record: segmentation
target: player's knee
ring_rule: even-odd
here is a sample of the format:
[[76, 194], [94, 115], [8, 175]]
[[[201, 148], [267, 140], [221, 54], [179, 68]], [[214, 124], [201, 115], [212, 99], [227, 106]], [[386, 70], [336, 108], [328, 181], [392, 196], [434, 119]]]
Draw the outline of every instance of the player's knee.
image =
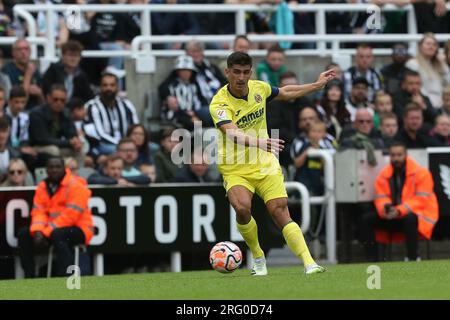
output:
[[249, 220], [251, 215], [251, 206], [252, 205], [241, 202], [241, 203], [236, 204], [233, 206], [235, 210], [237, 217], [238, 222], [249, 222], [246, 220]]
[[268, 204], [268, 208], [273, 214], [278, 215], [286, 213], [288, 210], [287, 200], [285, 199], [277, 199], [276, 201], [270, 202]]

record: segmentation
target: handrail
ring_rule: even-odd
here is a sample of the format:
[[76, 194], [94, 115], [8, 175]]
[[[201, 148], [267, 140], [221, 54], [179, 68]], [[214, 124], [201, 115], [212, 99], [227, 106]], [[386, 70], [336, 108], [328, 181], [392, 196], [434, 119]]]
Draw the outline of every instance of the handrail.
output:
[[[28, 35], [27, 39], [34, 38], [37, 36], [37, 25], [35, 20], [33, 16], [24, 8], [18, 5], [14, 6], [13, 11], [15, 16], [19, 16], [25, 20], [27, 24], [28, 34]], [[31, 58], [33, 59], [37, 59], [37, 46], [32, 44], [31, 49]]]
[[[367, 42], [392, 41], [410, 41], [412, 52], [415, 48], [417, 39], [415, 22], [413, 5], [398, 7], [394, 5], [386, 5], [382, 7], [383, 12], [396, 11], [406, 11], [408, 15], [408, 34], [406, 38], [404, 34], [386, 35], [356, 35], [352, 34], [344, 35], [326, 35], [326, 12], [366, 12], [370, 8], [374, 8], [374, 4], [298, 4], [289, 6], [293, 12], [308, 12], [315, 13], [316, 35], [295, 35], [286, 37], [274, 35], [250, 35], [250, 39], [255, 42], [266, 41], [281, 41], [281, 40], [301, 42], [318, 42], [317, 50], [304, 49], [291, 52], [291, 54], [302, 55], [324, 55], [338, 52], [342, 53], [349, 52], [339, 48], [339, 42], [363, 41]], [[76, 9], [80, 12], [141, 12], [141, 36], [151, 36], [151, 12], [194, 12], [203, 13], [207, 12], [224, 13], [235, 13], [236, 34], [246, 34], [245, 12], [275, 11], [277, 7], [272, 5], [238, 4], [155, 4], [137, 5], [123, 4], [101, 5], [97, 4], [81, 5], [48, 4], [42, 5], [20, 4], [13, 7], [15, 14], [25, 19], [31, 37], [36, 35], [36, 22], [30, 12], [36, 12], [45, 11], [47, 15], [47, 21], [51, 22], [52, 13]], [[103, 51], [83, 51], [83, 57], [110, 57], [118, 55], [123, 56], [134, 56], [134, 52], [123, 50], [114, 53]], [[50, 31], [47, 35], [44, 56], [47, 61], [56, 60], [55, 51], [55, 40]], [[151, 44], [157, 42], [145, 41], [145, 52], [151, 51]], [[161, 56], [173, 56], [173, 50], [168, 52], [154, 52]], [[333, 42], [332, 50], [326, 49], [326, 41]], [[159, 40], [163, 42], [173, 42], [182, 39], [175, 36], [172, 40]], [[374, 50], [374, 54], [385, 54], [389, 51], [383, 50]], [[449, 39], [450, 35], [438, 35], [439, 39]], [[33, 57], [37, 56], [37, 49], [33, 46], [34, 53]], [[202, 36], [196, 36], [198, 41], [203, 41]], [[450, 10], [450, 2], [446, 5]], [[217, 40], [222, 36], [216, 35]]]
[[[258, 35], [252, 34], [247, 37], [254, 42], [275, 41], [310, 42], [316, 41], [325, 43], [328, 42], [334, 43], [361, 42], [395, 42], [400, 40], [405, 41], [419, 41], [423, 36], [419, 34], [396, 35], [392, 34], [375, 34], [368, 37], [365, 35], [344, 34], [322, 35]], [[131, 48], [130, 52], [126, 51], [119, 51], [136, 59], [142, 53], [139, 48], [144, 43], [168, 43], [187, 42], [193, 40], [201, 42], [230, 42], [234, 40], [235, 35], [189, 35], [167, 36], [138, 36], [133, 39], [131, 43]], [[435, 36], [440, 43], [450, 39], [450, 34], [436, 34]], [[335, 46], [327, 52], [336, 53], [343, 50]], [[391, 53], [390, 49], [385, 53]], [[148, 50], [144, 50], [144, 53], [148, 53]], [[413, 53], [410, 47], [410, 53]], [[262, 49], [262, 53], [266, 53]], [[93, 51], [88, 52], [92, 53]]]
[[333, 157], [334, 152], [329, 150], [321, 150], [311, 149], [307, 151], [308, 157], [317, 157], [323, 159], [324, 163], [324, 176], [325, 194], [321, 197], [311, 197], [311, 203], [322, 203], [327, 206], [325, 224], [326, 234], [327, 261], [332, 264], [337, 263], [337, 246], [336, 223], [336, 216], [335, 191], [334, 171], [335, 173]]
[[[147, 9], [153, 12], [214, 12], [223, 13], [241, 11], [249, 12], [272, 11], [276, 11], [277, 5], [236, 4], [146, 4], [142, 5], [126, 4], [85, 4], [76, 6], [80, 11], [113, 12], [140, 12]], [[316, 12], [325, 10], [329, 12], [339, 12], [343, 11], [350, 12], [358, 12], [365, 11], [369, 8], [373, 8], [375, 4], [367, 4], [361, 3], [359, 4], [303, 4], [289, 5], [290, 9], [295, 12]], [[32, 4], [16, 4], [27, 11], [36, 12], [42, 11], [51, 8], [56, 11], [64, 11], [69, 8], [73, 9], [75, 5], [63, 4], [46, 4], [37, 6]], [[385, 11], [406, 11], [414, 8], [410, 3], [402, 7], [397, 7], [394, 5], [386, 5], [381, 8]]]

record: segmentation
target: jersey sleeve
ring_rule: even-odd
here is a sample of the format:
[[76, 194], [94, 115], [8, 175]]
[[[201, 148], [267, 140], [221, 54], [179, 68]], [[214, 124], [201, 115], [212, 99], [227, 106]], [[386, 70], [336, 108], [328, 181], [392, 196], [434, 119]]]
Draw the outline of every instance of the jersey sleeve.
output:
[[265, 92], [266, 102], [269, 102], [275, 98], [279, 93], [279, 88], [274, 86], [269, 85], [268, 83], [265, 83], [263, 84]]
[[232, 116], [233, 114], [228, 104], [223, 101], [218, 100], [216, 101], [215, 102], [214, 98], [209, 107], [211, 116], [213, 120], [215, 126], [218, 128], [222, 125], [232, 122]]

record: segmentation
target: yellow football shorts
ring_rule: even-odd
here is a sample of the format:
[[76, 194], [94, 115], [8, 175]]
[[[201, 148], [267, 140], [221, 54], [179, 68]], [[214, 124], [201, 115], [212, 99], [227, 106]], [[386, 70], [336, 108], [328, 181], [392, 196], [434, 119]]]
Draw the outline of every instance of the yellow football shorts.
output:
[[284, 183], [284, 177], [280, 169], [280, 173], [254, 177], [250, 176], [228, 175], [223, 175], [224, 182], [224, 186], [227, 192], [234, 186], [242, 186], [246, 188], [250, 191], [259, 195], [263, 200], [265, 204], [270, 200], [278, 198], [287, 198], [287, 194], [286, 189]]

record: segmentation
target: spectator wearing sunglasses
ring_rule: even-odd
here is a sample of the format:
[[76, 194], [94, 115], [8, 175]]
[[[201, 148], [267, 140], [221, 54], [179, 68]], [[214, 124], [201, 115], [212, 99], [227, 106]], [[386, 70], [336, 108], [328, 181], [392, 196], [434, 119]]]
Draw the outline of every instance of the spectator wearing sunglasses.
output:
[[27, 166], [23, 160], [18, 158], [14, 158], [10, 160], [7, 172], [7, 177], [5, 181], [0, 185], [2, 187], [14, 187], [33, 186], [34, 184], [33, 180], [31, 176], [28, 172]]
[[357, 110], [355, 116], [355, 120], [352, 128], [344, 131], [341, 135], [340, 147], [344, 149], [363, 149], [367, 151], [368, 159], [368, 163], [375, 165], [376, 163], [373, 152], [376, 149], [383, 149], [384, 144], [378, 131], [374, 129], [373, 116], [371, 112], [367, 109], [363, 108]]
[[84, 163], [85, 154], [83, 153], [82, 144], [79, 138], [73, 121], [70, 116], [68, 108], [65, 108], [67, 100], [67, 92], [64, 86], [59, 84], [52, 85], [46, 98], [48, 104], [35, 108], [30, 114], [29, 136], [30, 140], [30, 145], [33, 146], [38, 154], [44, 154], [52, 156], [72, 156], [80, 163]]

